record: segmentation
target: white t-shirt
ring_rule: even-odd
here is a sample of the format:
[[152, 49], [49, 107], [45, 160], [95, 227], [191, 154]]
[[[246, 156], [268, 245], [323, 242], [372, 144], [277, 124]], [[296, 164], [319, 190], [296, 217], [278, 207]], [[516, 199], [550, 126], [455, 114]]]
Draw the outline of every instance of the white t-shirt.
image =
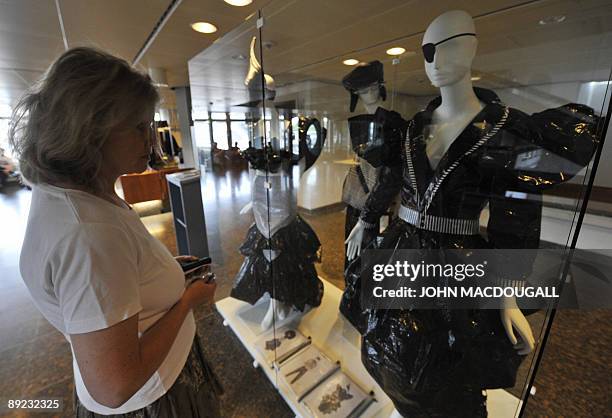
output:
[[[37, 307], [50, 323], [70, 340], [69, 334], [79, 334], [107, 328], [138, 313], [139, 336], [164, 315], [183, 295], [185, 283], [183, 271], [168, 250], [148, 232], [134, 211], [116, 205], [85, 192], [46, 185], [33, 186], [33, 192], [26, 234], [20, 257], [20, 271]], [[191, 311], [183, 323], [167, 356], [158, 369], [137, 393], [119, 408], [109, 408], [98, 403], [92, 398], [84, 384], [73, 351], [73, 368], [77, 394], [82, 404], [90, 411], [101, 414], [120, 414], [139, 409], [150, 404], [167, 392], [180, 373], [187, 359], [195, 333], [195, 321]]]

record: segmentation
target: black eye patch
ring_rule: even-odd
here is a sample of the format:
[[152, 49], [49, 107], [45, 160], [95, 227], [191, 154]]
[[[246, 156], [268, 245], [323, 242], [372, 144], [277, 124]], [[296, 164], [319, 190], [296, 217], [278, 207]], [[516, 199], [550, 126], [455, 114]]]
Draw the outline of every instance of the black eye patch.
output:
[[425, 60], [429, 63], [433, 62], [436, 50], [436, 46], [441, 44], [452, 39], [463, 36], [476, 36], [476, 33], [461, 33], [447, 38], [440, 41], [436, 43], [427, 43], [422, 45], [422, 49]]

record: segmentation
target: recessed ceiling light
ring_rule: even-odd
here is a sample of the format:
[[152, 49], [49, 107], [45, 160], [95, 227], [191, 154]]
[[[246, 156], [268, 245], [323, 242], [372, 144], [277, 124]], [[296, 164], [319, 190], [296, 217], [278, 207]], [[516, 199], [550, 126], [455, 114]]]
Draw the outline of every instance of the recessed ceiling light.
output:
[[393, 56], [400, 55], [407, 51], [404, 49], [406, 48], [398, 47], [392, 47], [386, 51], [387, 54]]
[[253, 0], [223, 0], [227, 3], [233, 6], [241, 7], [244, 6], [251, 4]]
[[358, 64], [359, 62], [358, 60], [354, 59], [350, 58], [352, 59], [347, 59], [343, 61], [344, 66], [345, 65], [352, 66]]
[[471, 81], [477, 81], [481, 79], [481, 77], [479, 76], [472, 76], [471, 79]]
[[539, 24], [541, 25], [556, 24], [564, 22], [566, 20], [566, 16], [564, 15], [553, 15], [555, 16], [550, 16], [539, 20]]
[[216, 32], [218, 28], [214, 25], [210, 23], [206, 22], [196, 22], [191, 24], [192, 29], [198, 32], [207, 34]]

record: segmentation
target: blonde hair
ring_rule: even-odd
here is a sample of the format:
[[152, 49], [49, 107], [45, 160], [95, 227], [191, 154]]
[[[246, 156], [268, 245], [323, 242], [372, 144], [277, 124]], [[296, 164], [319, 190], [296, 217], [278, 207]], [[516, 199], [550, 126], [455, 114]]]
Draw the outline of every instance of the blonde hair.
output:
[[13, 112], [9, 134], [10, 144], [19, 157], [20, 169], [26, 180], [32, 183], [44, 183], [67, 182], [93, 190], [99, 189], [98, 174], [102, 164], [101, 149], [113, 129], [131, 123], [135, 126], [146, 114], [152, 116], [159, 99], [159, 95], [149, 76], [138, 72], [124, 60], [97, 49], [81, 47], [66, 51], [52, 64], [43, 77], [19, 102]]

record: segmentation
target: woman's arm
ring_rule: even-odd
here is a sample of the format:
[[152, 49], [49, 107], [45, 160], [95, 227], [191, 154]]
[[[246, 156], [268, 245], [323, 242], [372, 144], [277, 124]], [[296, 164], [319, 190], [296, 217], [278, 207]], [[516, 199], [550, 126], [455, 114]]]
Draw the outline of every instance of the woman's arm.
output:
[[138, 335], [138, 315], [133, 316], [106, 329], [82, 334], [74, 334], [70, 336], [75, 356], [84, 382], [90, 395], [99, 403], [110, 408], [117, 408], [131, 398], [148, 380], [159, 367], [168, 353], [189, 311], [201, 303], [212, 302], [216, 285], [198, 280], [188, 287], [180, 300], [159, 320], [144, 333], [140, 339]]

